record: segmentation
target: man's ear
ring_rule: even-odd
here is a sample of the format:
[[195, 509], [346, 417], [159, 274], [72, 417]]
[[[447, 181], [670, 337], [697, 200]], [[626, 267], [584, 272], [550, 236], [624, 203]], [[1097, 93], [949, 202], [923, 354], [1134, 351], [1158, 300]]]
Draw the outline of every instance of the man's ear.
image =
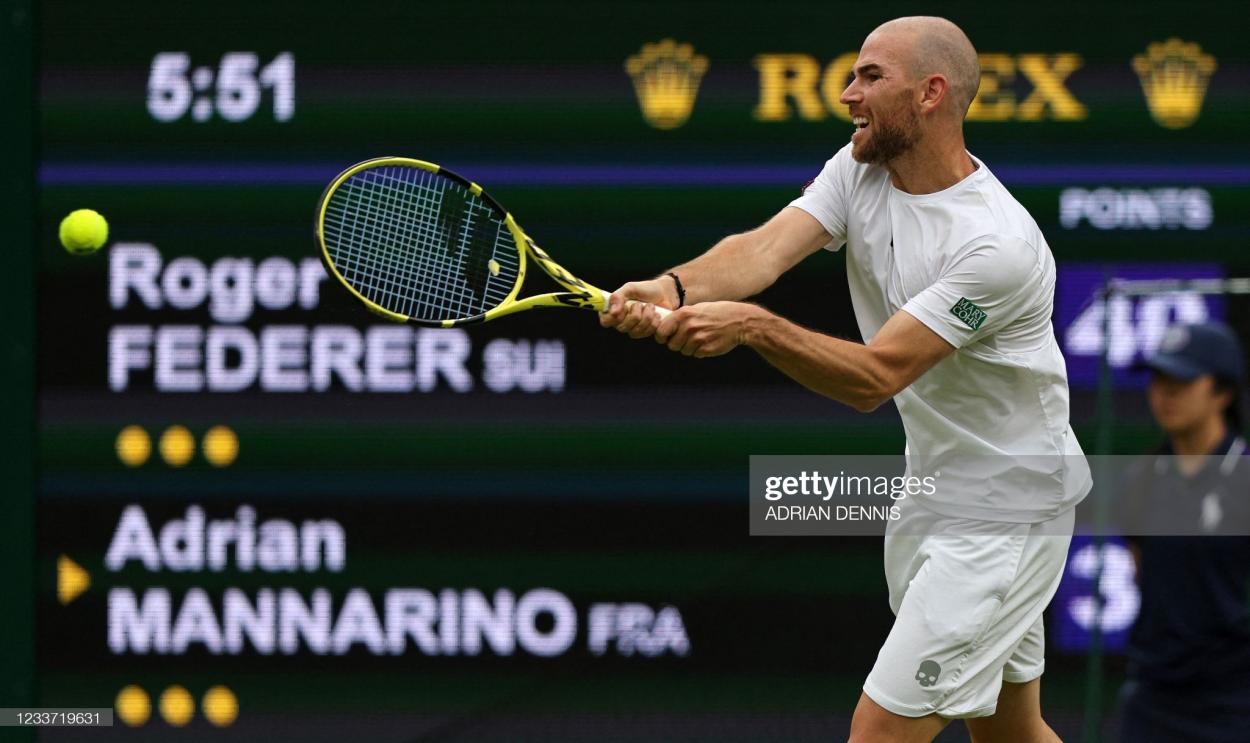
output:
[[950, 88], [948, 79], [942, 74], [929, 75], [924, 80], [920, 102], [921, 108], [926, 112], [937, 108], [947, 96]]

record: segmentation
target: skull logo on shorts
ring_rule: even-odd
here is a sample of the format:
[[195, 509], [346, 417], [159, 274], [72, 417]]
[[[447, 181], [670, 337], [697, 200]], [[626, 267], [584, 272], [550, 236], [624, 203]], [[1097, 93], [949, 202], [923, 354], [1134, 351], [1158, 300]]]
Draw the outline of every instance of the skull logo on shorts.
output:
[[915, 680], [923, 687], [930, 687], [934, 686], [941, 672], [941, 668], [939, 664], [932, 660], [925, 660], [920, 665], [915, 676]]

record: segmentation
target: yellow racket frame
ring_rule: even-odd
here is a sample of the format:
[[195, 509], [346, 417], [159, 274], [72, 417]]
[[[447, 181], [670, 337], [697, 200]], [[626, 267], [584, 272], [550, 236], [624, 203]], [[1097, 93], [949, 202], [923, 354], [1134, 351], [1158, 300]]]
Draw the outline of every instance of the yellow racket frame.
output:
[[[334, 178], [324, 191], [317, 208], [315, 230], [321, 257], [329, 273], [371, 311], [390, 320], [447, 328], [489, 321], [518, 312], [537, 308], [554, 307], [588, 309], [601, 312], [607, 307], [610, 294], [574, 276], [550, 258], [519, 226], [511, 214], [477, 184], [434, 163], [405, 157], [389, 156], [367, 160], [353, 165]], [[516, 282], [504, 300], [488, 311], [475, 316], [439, 321], [421, 320], [386, 309], [364, 296], [344, 278], [331, 259], [325, 242], [324, 229], [327, 206], [331, 197], [348, 178], [365, 170], [394, 165], [414, 167], [447, 177], [461, 184], [472, 194], [479, 197], [494, 210], [511, 233], [518, 247], [518, 269]], [[517, 296], [526, 277], [527, 254], [551, 277], [568, 291], [535, 295], [518, 300]]]

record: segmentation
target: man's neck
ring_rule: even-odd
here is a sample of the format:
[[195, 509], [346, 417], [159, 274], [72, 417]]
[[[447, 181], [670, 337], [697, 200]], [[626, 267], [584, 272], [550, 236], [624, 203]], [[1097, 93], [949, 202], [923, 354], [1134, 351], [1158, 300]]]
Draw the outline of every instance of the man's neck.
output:
[[976, 166], [966, 151], [962, 135], [944, 136], [935, 133], [925, 137], [906, 153], [886, 164], [895, 188], [913, 195], [935, 193], [946, 189], [961, 181], [976, 170]]

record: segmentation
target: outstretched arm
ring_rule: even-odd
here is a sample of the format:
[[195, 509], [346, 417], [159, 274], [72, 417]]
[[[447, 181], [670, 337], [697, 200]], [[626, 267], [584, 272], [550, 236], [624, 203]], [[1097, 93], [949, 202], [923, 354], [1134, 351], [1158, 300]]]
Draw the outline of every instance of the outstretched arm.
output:
[[816, 219], [802, 209], [787, 207], [757, 229], [728, 237], [699, 257], [672, 269], [681, 279], [686, 291], [686, 304], [720, 300], [739, 300], [754, 296], [770, 286], [785, 272], [829, 242], [830, 237]]
[[[678, 275], [686, 292], [685, 305], [714, 300], [733, 300], [754, 296], [775, 282], [780, 275], [828, 243], [831, 237], [816, 219], [802, 209], [787, 207], [757, 229], [726, 237], [702, 255], [670, 270]], [[678, 306], [676, 287], [672, 278], [662, 275], [652, 280], [627, 283], [612, 293], [609, 311], [600, 316], [601, 324], [640, 338], [652, 335], [660, 320], [649, 305], [653, 304], [672, 309]], [[630, 305], [627, 300], [638, 300]]]
[[813, 391], [866, 413], [893, 397], [956, 349], [909, 313], [897, 311], [866, 346], [807, 330], [756, 305], [733, 302], [714, 302], [683, 308], [663, 320], [655, 334], [656, 340], [685, 355], [701, 357], [721, 355], [741, 344], [752, 348], [776, 368]]

